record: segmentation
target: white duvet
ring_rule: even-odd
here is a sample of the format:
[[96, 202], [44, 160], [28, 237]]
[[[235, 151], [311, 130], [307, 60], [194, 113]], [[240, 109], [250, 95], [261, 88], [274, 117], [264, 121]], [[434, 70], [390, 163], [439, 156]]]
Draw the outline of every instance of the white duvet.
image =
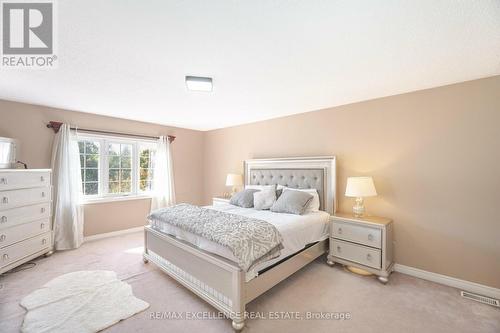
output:
[[[258, 210], [251, 208], [243, 208], [228, 204], [223, 205], [211, 206], [204, 207], [216, 210], [245, 216], [266, 221], [274, 225], [283, 237], [283, 249], [280, 256], [269, 261], [258, 264], [246, 274], [246, 280], [248, 281], [257, 276], [259, 271], [270, 266], [288, 256], [303, 249], [308, 244], [323, 240], [328, 238], [329, 220], [329, 214], [323, 211], [313, 212], [302, 215], [275, 213], [268, 210]], [[179, 239], [186, 241], [208, 252], [216, 254], [232, 261], [238, 262], [229, 249], [209, 240], [166, 223], [156, 220], [151, 221], [152, 227], [160, 231], [174, 236]]]

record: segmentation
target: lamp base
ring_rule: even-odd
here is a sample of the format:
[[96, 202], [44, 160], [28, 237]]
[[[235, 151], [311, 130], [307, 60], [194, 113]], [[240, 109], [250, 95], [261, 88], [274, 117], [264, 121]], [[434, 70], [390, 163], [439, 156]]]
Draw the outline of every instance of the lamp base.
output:
[[354, 216], [358, 218], [363, 216], [365, 212], [364, 201], [362, 197], [357, 197], [355, 203], [355, 204], [353, 207], [353, 212]]
[[359, 268], [352, 266], [345, 266], [347, 270], [355, 274], [361, 275], [364, 276], [369, 276], [373, 275], [373, 274], [360, 268]]

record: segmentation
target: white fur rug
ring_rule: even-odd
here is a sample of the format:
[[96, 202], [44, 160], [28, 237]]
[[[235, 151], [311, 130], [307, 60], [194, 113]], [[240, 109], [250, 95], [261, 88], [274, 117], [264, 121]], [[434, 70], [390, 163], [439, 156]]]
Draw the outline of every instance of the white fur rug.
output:
[[27, 333], [57, 332], [86, 333], [97, 332], [148, 308], [149, 304], [133, 296], [131, 285], [119, 280], [114, 271], [79, 271], [60, 276], [50, 281], [41, 288], [22, 299], [21, 304], [28, 311], [25, 316], [21, 330]]

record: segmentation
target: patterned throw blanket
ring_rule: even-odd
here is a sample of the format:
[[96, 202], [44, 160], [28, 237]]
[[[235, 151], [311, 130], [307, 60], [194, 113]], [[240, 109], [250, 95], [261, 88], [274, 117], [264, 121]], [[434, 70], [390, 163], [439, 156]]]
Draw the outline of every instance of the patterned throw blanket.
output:
[[273, 225], [265, 221], [228, 213], [186, 204], [179, 204], [172, 207], [156, 210], [149, 215], [148, 219], [164, 222], [205, 238], [229, 249], [238, 261], [238, 266], [247, 271], [257, 264], [279, 256], [280, 252], [283, 248], [281, 235]]

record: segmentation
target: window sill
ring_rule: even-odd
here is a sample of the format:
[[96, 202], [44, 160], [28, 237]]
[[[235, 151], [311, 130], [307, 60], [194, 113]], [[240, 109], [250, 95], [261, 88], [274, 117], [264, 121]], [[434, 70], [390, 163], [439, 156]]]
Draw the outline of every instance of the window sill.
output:
[[120, 196], [112, 197], [114, 196], [105, 197], [91, 198], [83, 199], [81, 203], [83, 205], [98, 204], [103, 203], [116, 202], [134, 200], [141, 200], [150, 199], [153, 197], [150, 195], [131, 195], [129, 196]]

